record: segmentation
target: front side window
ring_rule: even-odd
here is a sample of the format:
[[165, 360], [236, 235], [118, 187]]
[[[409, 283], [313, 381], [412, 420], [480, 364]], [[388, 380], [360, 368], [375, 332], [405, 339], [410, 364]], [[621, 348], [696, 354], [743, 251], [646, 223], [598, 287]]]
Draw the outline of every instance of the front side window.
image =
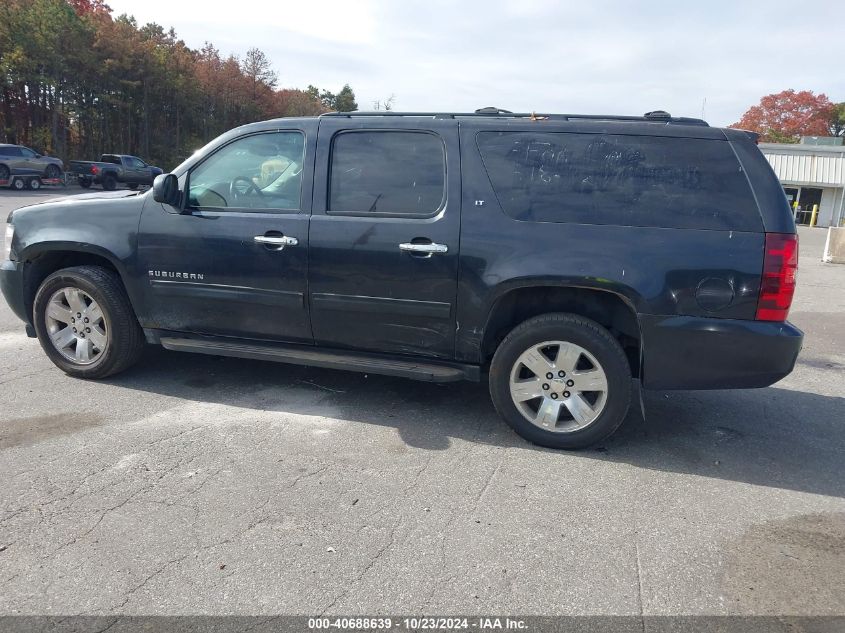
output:
[[330, 186], [328, 212], [336, 214], [403, 216], [431, 216], [441, 207], [445, 196], [445, 149], [439, 137], [431, 133], [408, 131], [353, 131], [338, 134], [332, 142]]
[[220, 209], [224, 208], [270, 210], [298, 210], [300, 206], [302, 170], [304, 161], [304, 135], [297, 131], [258, 134], [241, 138], [223, 147], [190, 172], [188, 206], [196, 208]]
[[21, 148], [21, 152], [24, 157], [27, 158], [35, 158], [37, 154], [32, 150], [28, 148]]
[[140, 159], [132, 157], [128, 159], [129, 167], [135, 169], [143, 169], [146, 165]]

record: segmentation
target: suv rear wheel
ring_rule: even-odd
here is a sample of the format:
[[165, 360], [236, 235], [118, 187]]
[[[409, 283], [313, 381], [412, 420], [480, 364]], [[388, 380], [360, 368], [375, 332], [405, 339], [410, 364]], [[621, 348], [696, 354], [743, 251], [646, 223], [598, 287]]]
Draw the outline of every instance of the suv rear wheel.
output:
[[122, 371], [136, 362], [142, 352], [144, 338], [120, 279], [114, 272], [98, 266], [80, 266], [60, 270], [47, 277], [38, 290], [34, 304], [34, 323], [40, 344], [53, 363], [69, 375], [82, 378], [102, 378]]
[[497, 411], [514, 430], [525, 439], [539, 445], [554, 448], [574, 449], [587, 447], [611, 435], [623, 422], [630, 404], [632, 384], [631, 371], [625, 354], [618, 342], [608, 331], [592, 320], [572, 314], [555, 313], [538, 316], [524, 322], [511, 331], [498, 347], [490, 367], [490, 392]]

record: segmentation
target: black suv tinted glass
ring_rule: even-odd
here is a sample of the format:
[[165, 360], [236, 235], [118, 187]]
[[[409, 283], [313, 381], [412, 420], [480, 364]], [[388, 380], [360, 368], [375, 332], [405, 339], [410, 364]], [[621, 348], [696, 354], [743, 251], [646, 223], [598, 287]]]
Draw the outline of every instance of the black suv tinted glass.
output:
[[763, 226], [749, 184], [728, 142], [704, 139], [565, 133], [502, 132], [480, 132], [476, 140], [498, 200], [507, 214], [518, 220], [679, 228], [759, 231]]
[[445, 194], [445, 153], [443, 144], [439, 137], [431, 133], [410, 131], [350, 131], [337, 134], [332, 143], [329, 203], [329, 213], [340, 214], [402, 216], [422, 217], [433, 215], [441, 208]]
[[9, 146], [5, 147], [0, 147], [0, 155], [5, 156], [19, 157], [22, 156], [21, 148], [14, 146]]

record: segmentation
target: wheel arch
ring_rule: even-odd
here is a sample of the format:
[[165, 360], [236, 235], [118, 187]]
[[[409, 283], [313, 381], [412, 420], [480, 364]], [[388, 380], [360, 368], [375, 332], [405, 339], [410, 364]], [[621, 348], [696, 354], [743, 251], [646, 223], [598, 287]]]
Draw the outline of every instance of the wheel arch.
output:
[[484, 365], [488, 364], [499, 344], [512, 329], [530, 318], [551, 312], [563, 312], [575, 314], [589, 318], [606, 328], [619, 342], [625, 352], [634, 377], [640, 377], [642, 342], [641, 332], [634, 301], [624, 293], [602, 288], [542, 283], [522, 285], [506, 289], [499, 293], [488, 311], [481, 342], [481, 360]]
[[35, 297], [39, 287], [48, 276], [58, 270], [75, 266], [89, 265], [103, 267], [116, 273], [120, 279], [135, 310], [137, 305], [130, 287], [126, 282], [126, 271], [121, 261], [106, 249], [95, 245], [84, 245], [61, 242], [50, 242], [31, 246], [20, 253], [19, 260], [25, 263], [23, 281], [23, 296], [26, 312], [31, 318]]

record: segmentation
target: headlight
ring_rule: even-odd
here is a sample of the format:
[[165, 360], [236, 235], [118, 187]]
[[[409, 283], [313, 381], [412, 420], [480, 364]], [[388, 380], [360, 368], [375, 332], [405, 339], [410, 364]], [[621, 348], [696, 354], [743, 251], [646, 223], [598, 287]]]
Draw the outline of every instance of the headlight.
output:
[[11, 250], [12, 242], [14, 234], [14, 224], [6, 224], [5, 229], [4, 241], [3, 248], [3, 255], [2, 260], [7, 260], [11, 259]]

